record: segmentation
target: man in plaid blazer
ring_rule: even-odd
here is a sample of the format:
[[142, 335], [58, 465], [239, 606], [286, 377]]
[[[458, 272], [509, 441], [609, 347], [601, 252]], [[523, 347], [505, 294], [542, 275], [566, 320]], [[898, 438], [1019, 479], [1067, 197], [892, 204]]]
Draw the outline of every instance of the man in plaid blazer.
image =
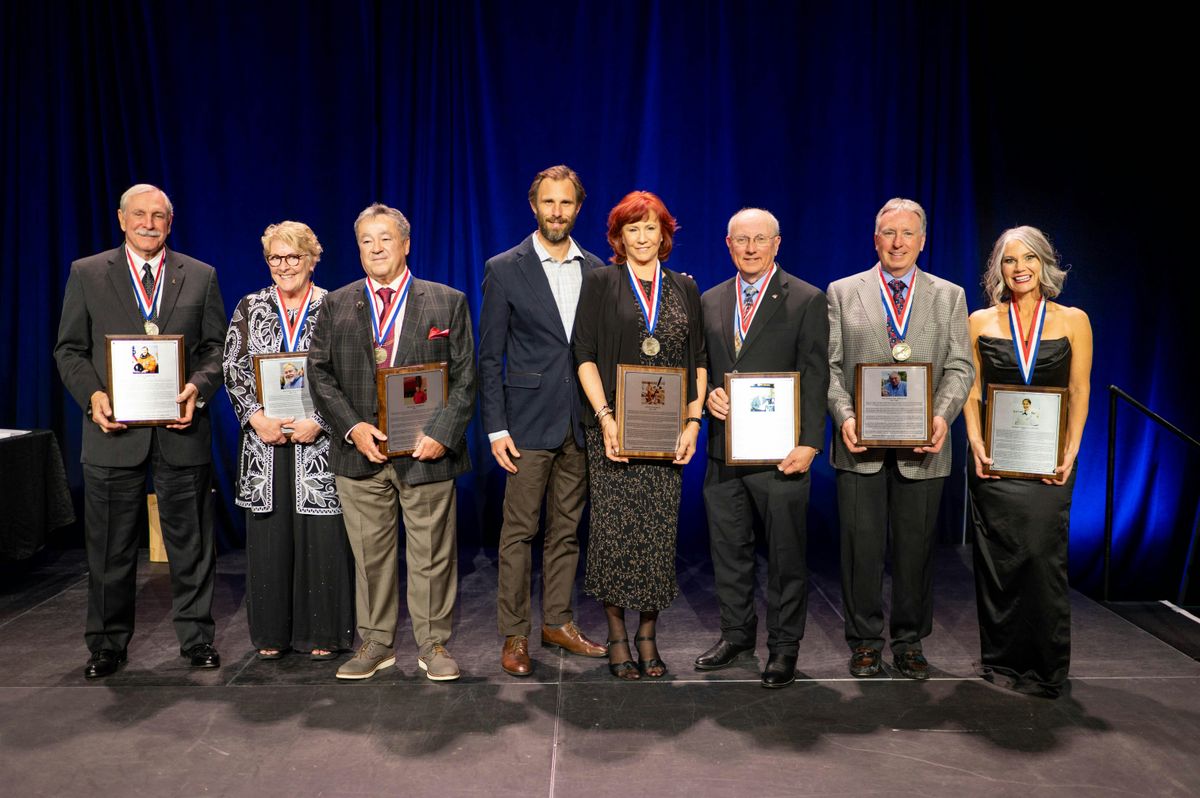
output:
[[[942, 488], [952, 460], [949, 426], [959, 414], [975, 376], [970, 350], [964, 289], [916, 268], [916, 260], [925, 243], [926, 217], [923, 208], [912, 200], [892, 199], [877, 213], [874, 240], [879, 262], [869, 270], [831, 283], [828, 289], [830, 382], [827, 405], [835, 426], [831, 459], [837, 475], [845, 636], [852, 653], [849, 672], [857, 678], [879, 674], [883, 634], [882, 577], [890, 528], [893, 578], [890, 644], [896, 666], [907, 678], [928, 679], [929, 666], [922, 652], [922, 640], [932, 629], [932, 568], [934, 533]], [[899, 331], [886, 315], [884, 302], [891, 301], [902, 310], [912, 303], [903, 341], [911, 350], [910, 361], [932, 363], [932, 445], [913, 450], [859, 447], [854, 405], [856, 364], [891, 362]]]
[[[354, 223], [365, 277], [329, 294], [313, 334], [308, 363], [314, 404], [333, 429], [330, 459], [356, 564], [356, 609], [361, 648], [337, 673], [339, 679], [366, 679], [395, 662], [394, 639], [398, 608], [397, 521], [404, 514], [409, 612], [418, 649], [418, 666], [434, 681], [458, 679], [460, 671], [444, 645], [450, 636], [457, 577], [455, 478], [471, 468], [464, 434], [474, 408], [475, 374], [471, 320], [464, 294], [452, 288], [411, 277], [406, 262], [411, 242], [409, 223], [398, 210], [376, 203], [362, 212]], [[448, 401], [426, 426], [411, 456], [388, 459], [378, 449], [385, 436], [375, 424], [378, 414], [376, 375], [379, 368], [442, 362], [449, 364]]]

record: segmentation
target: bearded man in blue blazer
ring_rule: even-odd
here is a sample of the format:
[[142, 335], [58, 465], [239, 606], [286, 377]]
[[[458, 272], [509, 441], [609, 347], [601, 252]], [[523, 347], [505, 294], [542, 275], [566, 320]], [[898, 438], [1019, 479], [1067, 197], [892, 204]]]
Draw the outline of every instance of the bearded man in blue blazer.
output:
[[533, 671], [527, 643], [531, 630], [530, 610], [531, 544], [536, 535], [543, 498], [547, 506], [543, 553], [542, 642], [582, 656], [603, 657], [607, 650], [588, 639], [573, 621], [571, 598], [579, 555], [577, 529], [587, 495], [586, 463], [580, 419], [582, 404], [571, 353], [571, 340], [583, 274], [602, 265], [598, 258], [579, 247], [570, 235], [586, 193], [577, 174], [564, 164], [538, 172], [527, 195], [539, 228], [517, 246], [486, 261], [483, 286], [478, 369], [483, 419], [494, 459], [508, 473], [499, 546], [498, 627], [505, 639], [500, 667], [513, 676], [527, 676]]

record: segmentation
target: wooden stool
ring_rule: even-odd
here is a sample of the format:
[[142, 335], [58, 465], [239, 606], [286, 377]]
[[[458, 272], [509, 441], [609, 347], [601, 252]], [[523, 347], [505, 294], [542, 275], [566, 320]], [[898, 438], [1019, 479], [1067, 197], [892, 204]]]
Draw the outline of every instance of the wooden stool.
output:
[[149, 523], [149, 561], [156, 563], [168, 563], [168, 558], [162, 536], [161, 523], [159, 515], [157, 498], [156, 494], [147, 494], [147, 507]]

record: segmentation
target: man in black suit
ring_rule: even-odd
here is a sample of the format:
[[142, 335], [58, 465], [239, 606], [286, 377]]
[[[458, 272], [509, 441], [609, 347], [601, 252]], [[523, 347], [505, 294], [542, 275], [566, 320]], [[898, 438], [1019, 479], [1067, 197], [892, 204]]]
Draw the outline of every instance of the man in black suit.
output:
[[[147, 468], [151, 465], [163, 536], [170, 564], [174, 626], [184, 656], [193, 667], [218, 668], [211, 608], [216, 558], [208, 505], [211, 464], [210, 423], [205, 405], [222, 385], [222, 352], [226, 318], [215, 272], [209, 265], [165, 248], [174, 215], [170, 199], [156, 186], [138, 183], [122, 194], [117, 217], [126, 239], [121, 247], [73, 262], [67, 283], [55, 356], [63, 383], [91, 420], [83, 425], [82, 455], [85, 492], [85, 538], [89, 567], [89, 599], [85, 639], [92, 654], [83, 672], [88, 679], [108, 676], [124, 662], [134, 627], [137, 553]], [[115, 418], [107, 390], [108, 356], [105, 335], [181, 334], [188, 372], [185, 388], [175, 399], [181, 406], [180, 416], [167, 426], [130, 428]]]
[[480, 324], [479, 369], [483, 421], [496, 462], [508, 473], [499, 546], [498, 626], [505, 639], [500, 667], [513, 676], [529, 676], [531, 543], [537, 534], [542, 502], [546, 499], [546, 525], [543, 562], [542, 642], [583, 656], [603, 657], [606, 649], [587, 638], [574, 622], [570, 603], [579, 556], [577, 529], [587, 495], [586, 459], [580, 417], [582, 407], [570, 345], [583, 274], [602, 265], [601, 260], [579, 247], [570, 236], [586, 193], [574, 170], [562, 164], [537, 173], [527, 196], [539, 228], [517, 246], [486, 261]]
[[[809, 469], [824, 440], [826, 396], [829, 384], [827, 303], [824, 294], [814, 286], [783, 271], [774, 261], [781, 241], [779, 223], [768, 211], [751, 208], [737, 212], [730, 220], [726, 242], [738, 274], [702, 295], [710, 384], [706, 407], [710, 418], [708, 434], [708, 465], [703, 489], [721, 623], [721, 639], [695, 661], [698, 671], [725, 668], [741, 653], [755, 647], [757, 620], [754, 604], [755, 564], [754, 514], [762, 518], [768, 552], [767, 617], [769, 660], [762, 674], [762, 686], [772, 689], [793, 683], [798, 646], [804, 632], [807, 600], [806, 517], [810, 488]], [[778, 466], [730, 466], [725, 464], [725, 423], [731, 407], [723, 383], [727, 372], [794, 372], [800, 373], [800, 436]]]
[[[306, 370], [315, 406], [332, 428], [330, 461], [356, 566], [356, 613], [361, 646], [355, 657], [338, 668], [337, 679], [366, 679], [395, 663], [394, 640], [398, 610], [398, 519], [402, 512], [406, 536], [407, 596], [420, 667], [432, 681], [458, 680], [461, 671], [447, 649], [457, 585], [456, 512], [455, 478], [471, 468], [464, 435], [475, 404], [474, 342], [465, 294], [446, 286], [412, 277], [405, 262], [410, 248], [410, 224], [398, 210], [376, 203], [363, 211], [354, 224], [365, 277], [328, 294], [313, 333]], [[448, 400], [423, 430], [411, 457], [384, 458], [378, 447], [386, 435], [378, 428], [377, 369], [443, 362], [448, 364]]]

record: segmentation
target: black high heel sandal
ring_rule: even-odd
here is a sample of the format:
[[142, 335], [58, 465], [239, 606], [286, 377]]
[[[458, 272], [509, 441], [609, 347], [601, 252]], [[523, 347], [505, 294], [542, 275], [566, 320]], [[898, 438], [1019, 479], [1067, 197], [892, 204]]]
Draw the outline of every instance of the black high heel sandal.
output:
[[[640, 666], [635, 666], [631, 658], [615, 664], [610, 661], [608, 665], [611, 674], [620, 680], [631, 681], [640, 679]], [[609, 640], [607, 641], [610, 652], [613, 644], [628, 643], [628, 637], [615, 640]]]
[[[668, 674], [668, 669], [665, 663], [659, 658], [655, 656], [645, 660], [642, 657], [640, 646], [638, 648], [638, 659], [637, 668], [640, 673], [649, 678], [661, 678]], [[648, 642], [655, 643], [655, 649], [657, 648], [656, 643], [656, 635], [651, 636], [635, 636], [635, 643]], [[652, 673], [651, 670], [657, 671], [661, 668], [661, 672]]]

